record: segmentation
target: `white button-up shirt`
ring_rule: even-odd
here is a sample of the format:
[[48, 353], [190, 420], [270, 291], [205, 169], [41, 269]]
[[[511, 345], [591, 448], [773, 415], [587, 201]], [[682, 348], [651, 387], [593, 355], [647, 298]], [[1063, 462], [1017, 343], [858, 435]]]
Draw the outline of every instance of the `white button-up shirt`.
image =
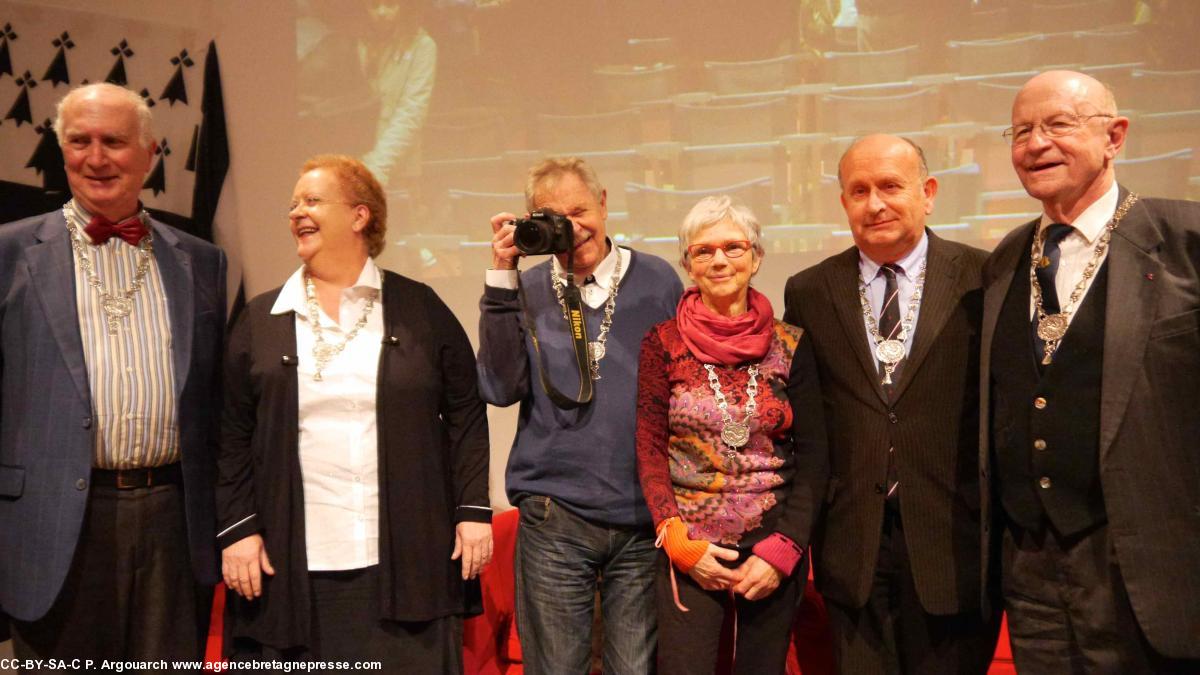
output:
[[[1070, 224], [1073, 230], [1061, 240], [1059, 264], [1055, 278], [1055, 285], [1060, 308], [1064, 310], [1071, 309], [1068, 325], [1085, 299], [1095, 277], [1088, 279], [1076, 305], [1069, 306], [1070, 295], [1082, 277], [1084, 269], [1092, 259], [1097, 241], [1114, 215], [1118, 205], [1119, 189], [1115, 179], [1109, 190], [1089, 206]], [[1037, 237], [1048, 226], [1056, 222], [1044, 213], [1040, 222]], [[1096, 273], [1108, 255], [1107, 247], [1097, 264]], [[1030, 319], [1035, 314], [1035, 304], [1031, 293], [1030, 304]]]
[[306, 548], [309, 571], [358, 569], [378, 563], [379, 497], [376, 406], [377, 378], [384, 329], [381, 276], [373, 260], [368, 259], [355, 283], [341, 292], [337, 321], [320, 310], [320, 325], [325, 343], [340, 344], [360, 318], [370, 296], [378, 294], [368, 320], [342, 352], [328, 361], [322, 372], [322, 381], [315, 381], [314, 332], [310, 325], [303, 267], [289, 278], [272, 309], [273, 314], [295, 313], [298, 364], [299, 448], [305, 515]]
[[[584, 279], [576, 277], [576, 284], [580, 286], [582, 301], [588, 306], [594, 309], [600, 308], [607, 302], [611, 288], [622, 279], [629, 267], [631, 259], [631, 252], [612, 243], [610, 252], [597, 266], [592, 275]], [[513, 290], [517, 288], [518, 271], [514, 270], [506, 270], [488, 269], [485, 276], [485, 285], [492, 287]], [[565, 270], [555, 257], [552, 262], [553, 268], [559, 275], [565, 277]], [[616, 274], [616, 262], [619, 255], [621, 262], [621, 273], [619, 278]]]
[[[916, 289], [921, 270], [927, 259], [928, 245], [928, 235], [924, 232], [919, 242], [906, 256], [894, 263], [900, 270], [897, 274], [898, 307], [900, 320], [903, 324], [908, 315], [909, 304]], [[860, 251], [859, 267], [861, 278], [865, 283], [867, 299], [870, 305], [872, 315], [877, 326], [885, 298], [886, 276], [880, 272], [882, 265], [874, 261]], [[911, 354], [920, 308], [919, 302], [913, 314], [912, 325], [904, 340], [906, 354]], [[870, 353], [874, 359], [876, 345], [870, 330], [870, 325], [864, 315], [864, 327]], [[876, 359], [877, 368], [882, 372], [882, 368]]]

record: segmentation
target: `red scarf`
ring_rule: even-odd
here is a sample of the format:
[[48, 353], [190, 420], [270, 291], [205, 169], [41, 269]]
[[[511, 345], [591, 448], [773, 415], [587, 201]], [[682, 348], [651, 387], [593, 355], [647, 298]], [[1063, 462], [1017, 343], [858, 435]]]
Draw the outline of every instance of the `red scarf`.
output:
[[727, 317], [714, 312], [703, 303], [698, 287], [692, 286], [685, 291], [677, 307], [677, 323], [682, 339], [694, 356], [703, 363], [730, 365], [759, 360], [765, 356], [770, 346], [774, 318], [772, 306], [766, 296], [752, 288], [748, 288], [746, 312], [736, 317]]

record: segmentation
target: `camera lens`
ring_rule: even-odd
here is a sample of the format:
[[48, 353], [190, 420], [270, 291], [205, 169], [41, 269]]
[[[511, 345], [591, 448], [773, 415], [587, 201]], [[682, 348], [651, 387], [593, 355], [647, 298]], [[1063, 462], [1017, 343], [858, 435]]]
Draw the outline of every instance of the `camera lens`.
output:
[[526, 253], [540, 253], [547, 250], [551, 234], [547, 229], [543, 221], [534, 219], [523, 219], [518, 221], [514, 233], [514, 244], [520, 250]]

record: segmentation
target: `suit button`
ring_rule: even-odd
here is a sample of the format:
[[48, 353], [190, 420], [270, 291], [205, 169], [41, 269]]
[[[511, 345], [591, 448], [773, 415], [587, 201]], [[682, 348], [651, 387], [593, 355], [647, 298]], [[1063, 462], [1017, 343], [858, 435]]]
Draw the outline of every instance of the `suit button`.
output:
[[898, 423], [898, 417], [894, 411], [889, 411], [888, 416], [889, 421], [894, 424]]
[[1034, 399], [1033, 405], [1036, 409], [1041, 410], [1046, 408], [1047, 404], [1047, 400], [1043, 397], [1038, 397]]
[[874, 489], [877, 494], [882, 494], [885, 492], [885, 488], [884, 484], [880, 483], [875, 483]]
[[1043, 489], [1048, 489], [1052, 487], [1052, 482], [1049, 477], [1043, 476], [1038, 481], [1039, 486]]
[[87, 482], [84, 478], [79, 478], [75, 483], [75, 488], [80, 491], [87, 489]]
[[1038, 438], [1033, 443], [1034, 449], [1039, 450], [1045, 450], [1047, 446], [1046, 440]]
[[82, 427], [85, 429], [90, 429], [92, 425], [92, 417], [84, 417], [82, 420]]

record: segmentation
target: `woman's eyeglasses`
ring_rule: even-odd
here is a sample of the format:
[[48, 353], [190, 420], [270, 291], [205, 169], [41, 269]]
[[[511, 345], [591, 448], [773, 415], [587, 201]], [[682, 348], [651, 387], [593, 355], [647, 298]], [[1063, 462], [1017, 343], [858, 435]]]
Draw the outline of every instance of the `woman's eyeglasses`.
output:
[[332, 204], [341, 204], [351, 206], [357, 206], [354, 203], [342, 201], [328, 200], [318, 196], [310, 195], [298, 201], [293, 201], [289, 204], [288, 211], [289, 214], [295, 212], [298, 207], [302, 206], [307, 210], [311, 210], [323, 205]]
[[697, 244], [686, 247], [687, 253], [690, 261], [704, 263], [711, 261], [717, 250], [723, 251], [725, 256], [731, 259], [740, 257], [751, 249], [751, 243], [746, 240], [735, 240], [717, 244]]

